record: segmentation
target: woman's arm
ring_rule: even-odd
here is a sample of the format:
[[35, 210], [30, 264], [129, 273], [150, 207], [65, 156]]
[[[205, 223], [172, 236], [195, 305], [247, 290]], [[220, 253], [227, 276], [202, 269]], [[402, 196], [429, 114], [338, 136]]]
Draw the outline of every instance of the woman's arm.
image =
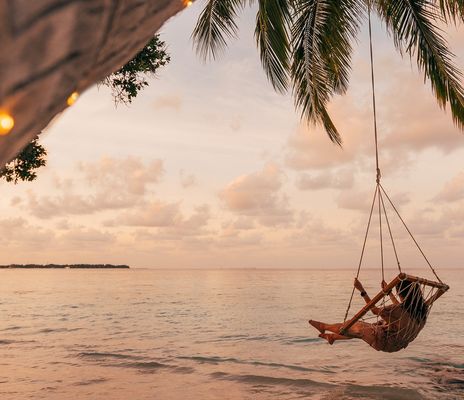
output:
[[[359, 290], [361, 295], [366, 303], [367, 305], [371, 300], [371, 299], [365, 290], [363, 286], [360, 281], [356, 278], [355, 277], [354, 283], [354, 287], [358, 290]], [[371, 309], [371, 310], [375, 315], [379, 315], [382, 309], [378, 307], [374, 306]]]

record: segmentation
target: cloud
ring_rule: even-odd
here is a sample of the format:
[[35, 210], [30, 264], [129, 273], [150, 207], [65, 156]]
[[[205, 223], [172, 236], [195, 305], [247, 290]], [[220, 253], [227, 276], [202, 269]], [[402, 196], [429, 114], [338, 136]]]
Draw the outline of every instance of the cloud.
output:
[[84, 175], [86, 180], [91, 186], [103, 191], [108, 192], [113, 188], [113, 192], [121, 190], [130, 194], [139, 195], [145, 194], [147, 185], [151, 183], [158, 183], [164, 172], [162, 160], [157, 159], [146, 164], [141, 160], [134, 157], [129, 157], [122, 159], [110, 158], [108, 157], [94, 163], [79, 163], [79, 169]]
[[[115, 210], [127, 208], [142, 202], [149, 185], [158, 183], [164, 171], [162, 160], [156, 160], [146, 163], [134, 157], [129, 157], [124, 159], [105, 158], [93, 163], [79, 163], [74, 179], [61, 179], [55, 176], [55, 188], [61, 192], [53, 196], [39, 196], [32, 192], [28, 193], [27, 207], [34, 216], [44, 219], [67, 215], [85, 215], [107, 210]], [[86, 189], [80, 190], [79, 195], [74, 192], [75, 188], [79, 183], [84, 185]]]
[[180, 110], [182, 106], [182, 100], [180, 96], [176, 95], [166, 95], [164, 96], [160, 96], [156, 99], [154, 103], [154, 107], [157, 109], [172, 109], [176, 111]]
[[[389, 56], [380, 60], [377, 64], [377, 76], [387, 76], [388, 81], [382, 80], [377, 87], [377, 115], [381, 169], [387, 173], [403, 170], [414, 160], [413, 156], [426, 150], [433, 149], [447, 154], [464, 147], [464, 136], [453, 124], [449, 109], [447, 113], [441, 110], [428, 86], [423, 84], [423, 80], [417, 71], [411, 71], [410, 64], [397, 58], [393, 59]], [[350, 89], [345, 96], [335, 98], [330, 105], [330, 112], [343, 138], [343, 147], [339, 148], [332, 144], [321, 127], [302, 123], [287, 141], [286, 165], [297, 171], [328, 169], [348, 164], [364, 168], [367, 161], [372, 166], [375, 154], [370, 93], [364, 89], [366, 80], [362, 73], [363, 62], [358, 60], [354, 68], [355, 75]]]
[[118, 217], [113, 220], [107, 222], [106, 226], [124, 226], [154, 228], [158, 228], [157, 233], [151, 233], [159, 239], [163, 236], [163, 239], [178, 239], [184, 236], [191, 236], [199, 234], [203, 234], [202, 230], [208, 223], [211, 217], [210, 207], [205, 204], [196, 207], [191, 215], [187, 217], [181, 212], [179, 203], [166, 203], [159, 201], [153, 201], [147, 204], [142, 204], [135, 209], [123, 213]]
[[263, 234], [258, 232], [244, 233], [235, 232], [235, 234], [228, 234], [225, 232], [217, 238], [215, 244], [217, 248], [242, 249], [252, 247], [256, 247], [262, 245], [264, 241]]
[[184, 170], [180, 170], [179, 174], [180, 178], [181, 185], [183, 188], [187, 188], [196, 185], [196, 177], [192, 174], [186, 174]]
[[222, 224], [223, 233], [224, 232], [235, 232], [243, 230], [250, 230], [254, 228], [255, 228], [255, 224], [253, 220], [249, 218], [242, 216], [241, 216], [236, 219], [232, 221], [227, 221]]
[[6, 247], [13, 246], [22, 246], [26, 248], [30, 247], [32, 249], [43, 248], [46, 244], [51, 242], [55, 236], [52, 231], [41, 227], [32, 225], [23, 218], [19, 217], [17, 218], [8, 218], [0, 220], [0, 242]]
[[283, 184], [283, 172], [274, 164], [267, 164], [261, 171], [254, 173], [240, 176], [227, 185], [219, 194], [219, 198], [223, 201], [228, 210], [239, 215], [252, 217], [256, 218], [259, 223], [266, 226], [273, 226], [291, 223], [293, 217], [293, 213], [289, 208], [287, 198], [280, 192]]
[[23, 199], [22, 198], [18, 196], [14, 196], [11, 200], [10, 203], [11, 206], [15, 206], [20, 205], [23, 201]]
[[373, 193], [369, 193], [368, 191], [342, 191], [336, 199], [337, 206], [340, 208], [359, 211], [368, 212], [370, 209], [372, 202]]
[[446, 202], [452, 202], [464, 199], [464, 171], [459, 172], [453, 179], [446, 183], [444, 187], [441, 191], [434, 199]]
[[[371, 192], [367, 191], [350, 190], [348, 191], [342, 191], [335, 200], [339, 208], [364, 212], [369, 212], [370, 208], [371, 208], [374, 194], [374, 189]], [[403, 191], [390, 196], [397, 209], [399, 209], [410, 201], [409, 195]], [[390, 207], [387, 200], [383, 194], [384, 203], [388, 214], [390, 211]], [[377, 197], [376, 203], [377, 205], [378, 198]]]
[[98, 230], [99, 229], [92, 228], [74, 227], [60, 236], [60, 241], [64, 243], [61, 244], [70, 245], [74, 249], [77, 245], [80, 249], [83, 246], [87, 248], [90, 247], [95, 249], [103, 245], [109, 245], [115, 242], [115, 235], [111, 233]]
[[179, 221], [181, 217], [178, 203], [166, 203], [159, 201], [153, 201], [147, 204], [145, 203], [136, 209], [123, 213], [112, 222], [113, 225], [120, 225], [146, 227], [163, 227], [175, 225]]
[[353, 245], [353, 236], [345, 229], [335, 228], [330, 226], [324, 221], [317, 217], [307, 213], [303, 213], [300, 217], [298, 229], [292, 230], [288, 236], [288, 245], [291, 247], [300, 248], [327, 246], [332, 246]]
[[408, 151], [415, 152], [433, 148], [441, 151], [446, 154], [450, 153], [464, 146], [464, 136], [453, 124], [450, 112], [445, 113], [439, 106], [430, 90], [417, 75], [412, 77], [410, 71], [403, 68], [397, 68], [393, 81], [384, 97], [383, 103], [384, 109], [383, 113], [388, 119], [384, 124], [387, 135], [380, 140], [380, 146], [385, 149], [404, 149]]
[[297, 187], [301, 190], [316, 190], [332, 188], [337, 189], [349, 189], [353, 187], [354, 179], [353, 171], [348, 169], [344, 169], [339, 171], [325, 171], [318, 173], [301, 173], [297, 182]]
[[[56, 262], [60, 259], [67, 263], [78, 262], [85, 251], [98, 255], [104, 251], [105, 257], [112, 255], [107, 249], [116, 243], [116, 238], [114, 234], [90, 227], [74, 226], [67, 224], [60, 226], [59, 231], [53, 228], [44, 228], [42, 224], [33, 224], [23, 218], [9, 218], [0, 220], [0, 245], [10, 250], [2, 255], [2, 263], [43, 263]], [[65, 257], [66, 261], [60, 257], [69, 252], [73, 252], [73, 256]]]
[[293, 135], [289, 139], [287, 148], [286, 163], [290, 168], [301, 171], [304, 170], [315, 170], [344, 165], [350, 163], [354, 158], [357, 152], [355, 150], [358, 146], [358, 140], [355, 135], [349, 136], [350, 139], [345, 141], [343, 148], [337, 146], [330, 141], [324, 132], [318, 127], [310, 127], [306, 125], [301, 125]]
[[[437, 239], [444, 239], [451, 237], [459, 237], [460, 233], [464, 228], [464, 203], [459, 203], [454, 206], [437, 207], [435, 206], [418, 209], [408, 218], [406, 222], [414, 235], [420, 235]], [[439, 248], [440, 244], [436, 241], [435, 245]]]
[[233, 116], [229, 123], [230, 128], [235, 132], [238, 132], [242, 127], [242, 122], [240, 117], [238, 116]]

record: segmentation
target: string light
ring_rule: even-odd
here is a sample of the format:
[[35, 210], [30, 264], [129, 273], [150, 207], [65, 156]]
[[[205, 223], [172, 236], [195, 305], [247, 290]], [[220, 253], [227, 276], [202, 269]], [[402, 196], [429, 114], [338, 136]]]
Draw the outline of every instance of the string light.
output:
[[183, 0], [183, 3], [185, 7], [190, 7], [193, 3], [193, 1], [191, 0]]
[[66, 103], [67, 101], [68, 106], [72, 106], [77, 100], [79, 96], [79, 93], [76, 91], [75, 91], [68, 97]]
[[14, 121], [13, 117], [9, 114], [5, 112], [0, 112], [0, 135], [7, 135], [11, 131], [14, 126]]

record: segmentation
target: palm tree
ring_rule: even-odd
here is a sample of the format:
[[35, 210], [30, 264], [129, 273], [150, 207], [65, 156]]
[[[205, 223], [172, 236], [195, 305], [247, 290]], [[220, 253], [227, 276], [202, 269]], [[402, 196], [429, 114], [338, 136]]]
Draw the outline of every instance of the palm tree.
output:
[[334, 94], [344, 94], [348, 88], [353, 46], [363, 21], [369, 13], [376, 13], [393, 38], [395, 46], [402, 56], [406, 54], [415, 59], [419, 69], [430, 83], [440, 107], [445, 108], [449, 104], [454, 122], [459, 128], [464, 129], [464, 90], [461, 84], [462, 74], [453, 62], [453, 56], [439, 26], [443, 24], [456, 24], [464, 21], [464, 0], [207, 0], [192, 35], [198, 52], [204, 58], [215, 58], [227, 43], [226, 39], [236, 36], [238, 27], [235, 21], [239, 11], [249, 4], [257, 3], [257, 10], [255, 35], [263, 68], [274, 88], [280, 92], [286, 92], [291, 86], [296, 106], [307, 120], [313, 123], [321, 123], [332, 141], [341, 145], [341, 137], [327, 110], [327, 106]]

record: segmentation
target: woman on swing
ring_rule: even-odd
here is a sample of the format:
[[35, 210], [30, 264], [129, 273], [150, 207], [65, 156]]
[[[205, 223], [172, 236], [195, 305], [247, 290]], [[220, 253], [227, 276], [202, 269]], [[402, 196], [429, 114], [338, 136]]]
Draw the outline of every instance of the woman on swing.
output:
[[[402, 280], [395, 286], [399, 300], [390, 290], [389, 294], [392, 304], [384, 307], [374, 307], [370, 310], [381, 318], [375, 323], [367, 323], [359, 320], [351, 326], [343, 335], [339, 332], [344, 323], [328, 324], [312, 320], [308, 322], [320, 332], [319, 337], [326, 339], [332, 345], [336, 340], [361, 339], [378, 351], [395, 352], [405, 348], [414, 340], [425, 325], [429, 306], [425, 301], [419, 284], [408, 280]], [[371, 300], [359, 280], [355, 279], [354, 285], [367, 304]], [[386, 283], [382, 281], [382, 288], [386, 288]], [[325, 333], [326, 330], [333, 333]]]

